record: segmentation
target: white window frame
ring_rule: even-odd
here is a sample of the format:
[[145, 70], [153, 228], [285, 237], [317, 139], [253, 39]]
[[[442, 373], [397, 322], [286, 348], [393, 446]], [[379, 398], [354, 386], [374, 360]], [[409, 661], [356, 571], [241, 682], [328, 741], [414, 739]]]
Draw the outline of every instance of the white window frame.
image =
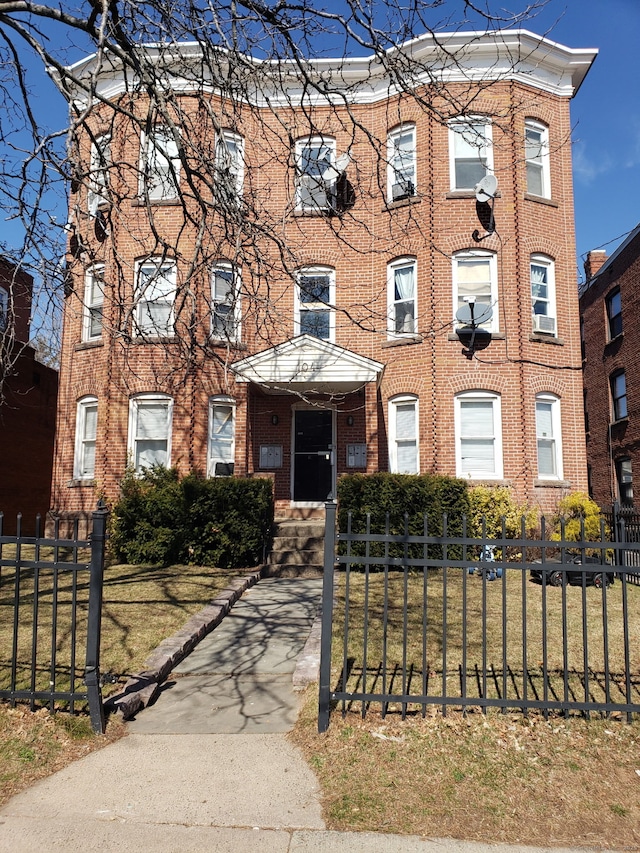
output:
[[8, 326], [9, 296], [8, 292], [4, 287], [0, 286], [0, 332], [4, 332]]
[[[479, 328], [492, 333], [499, 332], [499, 309], [497, 271], [497, 259], [495, 253], [479, 250], [465, 250], [455, 253], [452, 257], [452, 268], [453, 290], [452, 298], [454, 323], [457, 327], [461, 325], [456, 318], [457, 310], [466, 303], [471, 302], [473, 296], [489, 296], [492, 312], [491, 318], [479, 324]], [[460, 269], [467, 265], [471, 265], [475, 262], [481, 262], [486, 265], [489, 273], [488, 290], [484, 293], [468, 293], [460, 299]], [[484, 303], [484, 299], [479, 299], [478, 302]]]
[[[525, 119], [525, 158], [527, 182], [527, 193], [544, 198], [551, 198], [550, 185], [549, 129], [543, 122], [533, 119]], [[534, 186], [534, 175], [540, 186]], [[534, 134], [538, 139], [533, 140]]]
[[[455, 444], [456, 460], [456, 476], [476, 480], [502, 480], [504, 467], [503, 458], [501, 404], [501, 397], [498, 393], [479, 390], [473, 390], [457, 394], [454, 399]], [[490, 403], [492, 412], [492, 431], [482, 434], [477, 427], [471, 427], [468, 433], [463, 422], [463, 412], [467, 403]], [[493, 470], [485, 470], [480, 466], [471, 464], [466, 461], [467, 455], [464, 451], [463, 447], [466, 440], [491, 442], [493, 450]]]
[[[236, 413], [236, 401], [231, 397], [224, 395], [210, 397], [209, 404], [207, 454], [207, 473], [208, 477], [223, 476], [215, 474], [216, 463], [228, 464], [235, 462], [235, 435]], [[216, 410], [225, 413], [225, 424], [230, 421], [231, 427], [231, 436], [220, 436], [220, 432], [217, 438], [212, 434], [216, 425], [215, 416]]]
[[[558, 481], [563, 479], [563, 462], [561, 416], [561, 402], [559, 397], [550, 393], [539, 393], [535, 398], [536, 432], [538, 471], [538, 479]], [[543, 444], [551, 449], [552, 471], [541, 471], [541, 451]], [[551, 435], [547, 435], [543, 430], [542, 406], [548, 411], [551, 418], [544, 418], [550, 422]]]
[[[138, 262], [136, 270], [135, 309], [135, 323], [134, 334], [139, 337], [150, 337], [154, 338], [173, 337], [175, 317], [174, 313], [176, 293], [176, 261], [169, 259], [150, 258]], [[155, 323], [148, 309], [152, 305], [160, 306], [164, 305], [168, 307], [166, 324], [160, 326]], [[156, 298], [147, 298], [156, 294]]]
[[87, 269], [85, 276], [85, 288], [83, 310], [82, 340], [86, 342], [98, 340], [102, 337], [104, 302], [104, 265], [95, 265]]
[[612, 372], [609, 379], [611, 402], [611, 412], [612, 422], [628, 418], [628, 391], [626, 379], [626, 371], [623, 369], [619, 369]]
[[159, 125], [149, 134], [142, 133], [141, 138], [140, 186], [139, 195], [152, 201], [168, 201], [177, 199], [179, 193], [178, 189], [180, 180], [180, 161], [178, 147], [171, 128]]
[[[490, 120], [484, 116], [469, 116], [452, 119], [449, 124], [450, 187], [452, 191], [473, 191], [478, 182], [488, 174], [493, 173], [493, 157], [492, 126]], [[458, 162], [474, 160], [476, 155], [463, 157], [463, 154], [471, 155], [477, 151], [477, 158], [482, 167], [478, 169], [477, 179], [470, 184], [457, 176], [457, 166]], [[479, 144], [481, 139], [484, 139], [484, 144]]]
[[128, 454], [135, 471], [139, 475], [152, 466], [144, 466], [139, 463], [138, 454], [139, 449], [138, 444], [145, 439], [139, 436], [139, 420], [140, 412], [146, 406], [160, 406], [166, 409], [166, 417], [164, 435], [152, 436], [145, 440], [165, 444], [164, 450], [160, 451], [164, 453], [164, 461], [155, 463], [167, 468], [171, 468], [172, 419], [173, 415], [173, 398], [168, 395], [162, 394], [147, 393], [137, 395], [130, 399], [128, 432]]
[[[402, 257], [390, 262], [387, 267], [387, 295], [388, 307], [387, 314], [388, 320], [387, 329], [389, 338], [396, 338], [417, 335], [418, 322], [417, 283], [417, 260], [413, 257]], [[413, 295], [404, 297], [399, 292], [398, 287], [401, 283], [400, 274], [408, 269], [412, 269]], [[403, 316], [403, 328], [398, 330], [398, 313], [400, 306], [412, 304], [412, 314], [408, 310]], [[413, 317], [412, 322], [407, 319]]]
[[[73, 476], [75, 480], [95, 480], [95, 458], [97, 435], [98, 398], [92, 395], [81, 398], [77, 404]], [[89, 417], [89, 413], [93, 413], [93, 418]], [[91, 460], [91, 464], [87, 464], [89, 459]]]
[[[324, 212], [332, 210], [335, 204], [337, 172], [334, 167], [330, 177], [323, 180], [322, 176], [321, 162], [326, 164], [324, 171], [329, 170], [335, 165], [336, 153], [336, 143], [334, 138], [317, 135], [297, 139], [295, 147], [296, 185], [296, 209], [303, 212]], [[305, 163], [305, 152], [314, 149], [326, 150], [324, 156]], [[316, 168], [309, 170], [310, 163], [318, 164]], [[311, 202], [306, 198], [311, 195]]]
[[[416, 125], [412, 123], [405, 123], [389, 131], [387, 139], [387, 199], [389, 203], [416, 195], [417, 179]], [[405, 144], [409, 139], [409, 146]]]
[[88, 198], [88, 211], [94, 217], [100, 207], [109, 203], [109, 193], [111, 158], [111, 135], [107, 133], [96, 137], [91, 145], [90, 160], [90, 172]]
[[[328, 314], [328, 337], [318, 339], [335, 342], [335, 300], [336, 296], [335, 271], [332, 267], [318, 266], [301, 268], [296, 275], [294, 314], [294, 335], [303, 334], [303, 314], [308, 313]], [[304, 301], [301, 297], [301, 291], [300, 280], [305, 277], [317, 277], [328, 277], [329, 296], [327, 301]], [[311, 331], [306, 334], [313, 334]]]
[[218, 134], [216, 142], [216, 164], [217, 180], [228, 195], [242, 196], [244, 180], [244, 138], [239, 134], [230, 130], [223, 130]]
[[[548, 329], [538, 329], [534, 327], [534, 331], [557, 336], [557, 318], [555, 272], [555, 263], [550, 257], [540, 254], [531, 254], [530, 259], [530, 280], [533, 317], [538, 316], [545, 316], [553, 320], [553, 330], [550, 323]], [[546, 276], [546, 296], [536, 293], [536, 287], [539, 283], [534, 280], [534, 268], [544, 268]], [[536, 310], [536, 308], [544, 308], [544, 310]]]
[[[390, 398], [388, 405], [389, 460], [389, 468], [392, 473], [420, 474], [419, 410], [419, 399], [416, 395], [404, 394]], [[408, 410], [413, 409], [413, 434], [399, 435], [398, 422], [401, 409]], [[410, 465], [403, 464], [399, 459], [401, 455], [399, 451], [400, 445], [404, 445], [405, 452], [413, 447], [413, 459]]]
[[623, 319], [621, 293], [620, 287], [615, 287], [605, 296], [605, 304], [607, 324], [607, 340], [612, 341], [623, 333]]
[[[241, 339], [241, 282], [239, 269], [228, 261], [220, 261], [215, 266], [211, 275], [211, 337], [216, 340], [226, 340], [235, 342]], [[220, 298], [221, 294], [217, 291], [219, 281], [224, 279], [228, 275], [230, 281], [226, 299]]]

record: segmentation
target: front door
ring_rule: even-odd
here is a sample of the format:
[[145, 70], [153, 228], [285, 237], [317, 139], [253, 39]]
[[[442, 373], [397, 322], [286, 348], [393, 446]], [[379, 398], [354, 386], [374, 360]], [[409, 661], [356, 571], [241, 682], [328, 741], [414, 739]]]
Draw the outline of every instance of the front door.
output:
[[333, 483], [333, 411], [315, 409], [313, 410], [294, 410], [294, 454], [293, 477], [293, 500], [297, 502], [323, 502], [332, 497]]

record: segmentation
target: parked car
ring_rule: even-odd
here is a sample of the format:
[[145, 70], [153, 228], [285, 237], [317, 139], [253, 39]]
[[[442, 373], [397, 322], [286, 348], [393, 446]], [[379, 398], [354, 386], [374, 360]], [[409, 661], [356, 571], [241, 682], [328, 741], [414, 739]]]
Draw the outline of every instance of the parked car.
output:
[[[541, 582], [546, 574], [546, 585], [559, 587], [566, 583], [582, 586], [583, 570], [579, 568], [567, 568], [567, 563], [578, 566], [582, 565], [582, 558], [579, 556], [565, 561], [564, 565], [558, 560], [548, 560], [543, 564], [537, 560], [535, 566], [531, 566], [530, 573], [531, 577]], [[605, 569], [605, 565], [599, 557], [588, 557], [584, 558], [586, 564], [602, 566], [602, 570], [592, 569], [586, 570], [585, 578], [587, 586], [594, 586], [601, 589], [605, 578], [607, 586], [611, 586], [615, 579], [615, 573], [610, 567]]]

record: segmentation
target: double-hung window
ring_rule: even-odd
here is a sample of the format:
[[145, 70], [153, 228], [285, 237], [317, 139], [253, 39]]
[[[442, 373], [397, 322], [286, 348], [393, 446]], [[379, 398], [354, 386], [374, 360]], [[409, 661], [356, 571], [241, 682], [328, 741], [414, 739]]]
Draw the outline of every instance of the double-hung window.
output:
[[563, 477], [561, 434], [560, 399], [550, 394], [537, 394], [535, 404], [537, 448], [538, 475], [539, 479], [548, 479], [557, 480]]
[[209, 423], [208, 456], [207, 464], [208, 476], [231, 476], [234, 472], [235, 436], [235, 401], [229, 397], [215, 397], [210, 400], [209, 411]]
[[90, 172], [88, 204], [90, 214], [95, 215], [100, 206], [109, 202], [108, 192], [109, 186], [111, 159], [111, 136], [107, 133], [98, 137], [92, 142], [90, 158]]
[[624, 457], [617, 460], [615, 464], [619, 499], [621, 504], [628, 506], [633, 505], [634, 500], [633, 485], [632, 460], [628, 457]]
[[449, 123], [451, 189], [472, 191], [478, 183], [493, 169], [491, 124], [485, 118], [469, 117], [459, 117]]
[[550, 197], [549, 141], [548, 128], [544, 124], [528, 118], [525, 122], [525, 154], [527, 185], [527, 193], [546, 198]]
[[217, 137], [216, 148], [216, 162], [217, 188], [221, 191], [223, 198], [231, 199], [242, 195], [244, 176], [244, 140], [238, 133], [224, 129]]
[[[479, 327], [487, 331], [496, 332], [499, 328], [499, 319], [497, 285], [497, 273], [496, 258], [494, 254], [480, 251], [466, 251], [458, 253], [453, 256], [453, 298], [454, 318], [460, 308], [472, 302], [474, 309], [474, 317], [481, 319]], [[492, 309], [490, 318], [486, 310], [486, 305]]]
[[215, 339], [236, 341], [239, 337], [240, 319], [240, 299], [239, 274], [232, 264], [225, 262], [219, 262], [213, 272], [212, 284], [211, 334]]
[[8, 323], [8, 316], [9, 298], [7, 290], [0, 286], [0, 333], [6, 330]]
[[151, 259], [140, 264], [137, 271], [136, 304], [135, 320], [136, 324], [135, 332], [141, 336], [164, 337], [174, 335], [174, 307], [176, 292], [176, 267], [174, 261], [163, 261], [159, 259]]
[[297, 141], [295, 154], [296, 162], [296, 209], [307, 212], [321, 212], [331, 210], [335, 205], [336, 180], [338, 174], [335, 168], [335, 141], [319, 136], [314, 136]]
[[405, 334], [415, 334], [417, 327], [417, 269], [416, 260], [412, 258], [401, 258], [389, 264], [387, 273], [388, 277], [388, 332], [390, 337]]
[[610, 382], [613, 420], [616, 421], [626, 418], [628, 415], [627, 398], [626, 375], [624, 370], [618, 370], [611, 375]]
[[335, 313], [332, 306], [335, 305], [335, 271], [329, 268], [315, 267], [304, 269], [298, 273], [296, 287], [295, 334], [308, 334], [324, 340], [335, 341]]
[[456, 467], [458, 477], [478, 479], [503, 479], [501, 404], [500, 396], [492, 392], [478, 391], [460, 393], [455, 399]]
[[616, 288], [606, 296], [606, 305], [608, 332], [608, 339], [612, 340], [621, 334], [623, 330], [622, 315], [621, 293], [619, 288]]
[[557, 332], [556, 323], [555, 286], [554, 265], [551, 259], [541, 255], [532, 255], [530, 261], [530, 271], [533, 325], [533, 331], [555, 336]]
[[104, 291], [104, 266], [94, 266], [87, 270], [85, 281], [85, 291], [83, 317], [83, 326], [82, 341], [91, 341], [99, 339], [102, 335], [103, 321]]
[[142, 394], [131, 399], [129, 419], [129, 450], [130, 458], [136, 473], [140, 473], [157, 465], [170, 468], [172, 416], [173, 402], [171, 397], [158, 394]]
[[389, 403], [389, 459], [391, 472], [398, 473], [415, 474], [419, 473], [418, 409], [418, 399], [410, 394], [393, 398]]
[[387, 182], [387, 197], [389, 202], [397, 201], [416, 195], [416, 127], [412, 124], [407, 124], [394, 129], [389, 133], [387, 141], [387, 159], [388, 163]]
[[98, 403], [97, 398], [93, 396], [88, 396], [81, 399], [77, 406], [74, 463], [74, 480], [93, 480], [95, 475], [95, 465]]
[[172, 129], [164, 127], [157, 127], [150, 133], [143, 136], [141, 146], [142, 155], [141, 170], [142, 181], [139, 193], [153, 201], [173, 200], [177, 198], [180, 172], [180, 162], [177, 142]]

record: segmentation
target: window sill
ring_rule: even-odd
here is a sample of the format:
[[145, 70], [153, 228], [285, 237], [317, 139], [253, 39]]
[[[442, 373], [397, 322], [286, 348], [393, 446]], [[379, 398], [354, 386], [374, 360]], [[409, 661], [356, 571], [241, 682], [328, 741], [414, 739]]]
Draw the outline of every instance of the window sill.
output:
[[524, 196], [525, 200], [549, 206], [555, 208], [559, 208], [560, 204], [556, 201], [550, 198], [536, 195], [525, 192]]
[[[490, 332], [491, 340], [505, 340], [506, 338], [505, 333], [497, 332]], [[451, 333], [447, 335], [447, 340], [451, 341], [460, 342], [460, 339], [456, 333]], [[482, 333], [487, 331], [480, 327], [476, 330]], [[468, 329], [471, 327], [465, 327], [461, 326], [460, 329]], [[470, 335], [473, 333], [470, 330], [468, 333]]]
[[320, 209], [302, 209], [296, 208], [293, 213], [294, 217], [311, 218], [330, 218], [338, 215], [338, 211], [332, 208]]
[[570, 482], [566, 480], [538, 478], [539, 479], [534, 479], [533, 483], [534, 487], [555, 488], [569, 489], [571, 486]]
[[395, 336], [385, 341], [381, 344], [381, 348], [386, 348], [423, 343], [423, 336], [416, 334], [408, 334], [395, 337]]
[[529, 337], [530, 342], [534, 342], [541, 343], [559, 346], [564, 346], [565, 343], [564, 339], [551, 335], [540, 334], [536, 333], [532, 333]]
[[610, 427], [613, 428], [623, 425], [627, 424], [629, 419], [627, 414], [627, 416], [614, 420], [610, 422]]
[[[445, 196], [446, 199], [463, 199], [476, 198], [476, 192], [474, 188], [467, 189], [463, 189], [451, 190], [446, 193]], [[502, 198], [500, 191], [498, 191], [495, 196], [495, 198]]]
[[102, 339], [98, 339], [90, 341], [84, 341], [77, 343], [74, 347], [74, 351], [79, 351], [93, 349], [103, 347], [104, 343]]
[[90, 487], [93, 489], [95, 486], [95, 479], [91, 478], [92, 479], [73, 479], [69, 480], [66, 484], [68, 488], [83, 488]]
[[416, 195], [415, 195], [400, 199], [387, 201], [383, 210], [391, 211], [413, 205], [422, 203], [422, 198]]
[[223, 348], [238, 351], [245, 351], [248, 349], [247, 345], [239, 341], [235, 341], [219, 338], [211, 337], [208, 342], [212, 348], [220, 349]]
[[179, 197], [154, 199], [147, 199], [138, 197], [132, 200], [131, 205], [133, 208], [139, 207], [141, 208], [149, 206], [178, 206], [181, 202]]
[[613, 337], [608, 339], [605, 344], [605, 348], [621, 343], [624, 338], [624, 331]]

